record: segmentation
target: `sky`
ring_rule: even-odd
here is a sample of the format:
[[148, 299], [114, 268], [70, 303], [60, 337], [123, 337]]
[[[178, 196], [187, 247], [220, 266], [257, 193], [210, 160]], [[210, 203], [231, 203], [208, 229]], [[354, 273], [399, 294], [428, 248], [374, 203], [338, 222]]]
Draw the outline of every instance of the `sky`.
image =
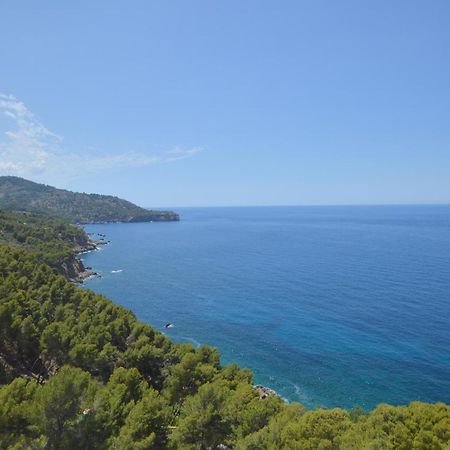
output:
[[116, 0], [41, 1], [5, 0], [0, 3], [0, 175], [15, 175], [70, 190], [118, 195], [147, 207], [341, 204], [450, 203], [450, 2], [446, 0], [309, 1], [221, 0]]

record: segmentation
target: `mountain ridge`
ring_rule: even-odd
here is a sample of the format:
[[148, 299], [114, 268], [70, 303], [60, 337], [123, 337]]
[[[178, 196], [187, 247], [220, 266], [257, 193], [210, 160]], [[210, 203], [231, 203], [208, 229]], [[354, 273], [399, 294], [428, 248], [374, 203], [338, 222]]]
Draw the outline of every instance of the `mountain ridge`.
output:
[[42, 213], [59, 217], [73, 223], [87, 224], [92, 223], [123, 222], [179, 221], [179, 215], [172, 211], [147, 210], [128, 201], [115, 196], [74, 192], [35, 182], [14, 176], [0, 176], [0, 209], [25, 212]]

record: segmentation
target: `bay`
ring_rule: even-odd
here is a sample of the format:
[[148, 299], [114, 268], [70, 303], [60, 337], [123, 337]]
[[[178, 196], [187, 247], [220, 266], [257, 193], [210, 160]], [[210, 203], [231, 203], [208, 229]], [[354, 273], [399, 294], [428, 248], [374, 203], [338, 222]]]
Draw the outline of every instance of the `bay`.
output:
[[[99, 224], [86, 226], [86, 232], [105, 234], [110, 243], [98, 251], [83, 255], [84, 263], [103, 275], [85, 285], [133, 311], [136, 315], [178, 342], [190, 342], [195, 346], [206, 344], [218, 347], [224, 363], [236, 362], [255, 371], [255, 381], [273, 388], [289, 401], [299, 401], [308, 407], [359, 406], [369, 409], [381, 402], [405, 404], [413, 400], [450, 402], [450, 205], [422, 206], [355, 206], [218, 208], [178, 208], [182, 221], [170, 223]], [[165, 328], [165, 323], [174, 323], [174, 328]]]

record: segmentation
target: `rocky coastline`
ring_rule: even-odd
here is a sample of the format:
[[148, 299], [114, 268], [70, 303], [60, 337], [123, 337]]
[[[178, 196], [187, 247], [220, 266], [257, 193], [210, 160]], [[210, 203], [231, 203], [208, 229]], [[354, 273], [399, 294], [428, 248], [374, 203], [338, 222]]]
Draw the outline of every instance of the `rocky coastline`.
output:
[[266, 398], [271, 396], [280, 397], [280, 395], [274, 390], [263, 385], [253, 385], [253, 389], [258, 392], [260, 399], [262, 400]]
[[[106, 239], [106, 235], [101, 233], [84, 233], [85, 238], [81, 241], [77, 242], [74, 247], [74, 251], [75, 255], [71, 258], [70, 262], [63, 264], [64, 275], [72, 282], [81, 284], [93, 277], [101, 277], [101, 274], [92, 270], [92, 267], [86, 267], [78, 256], [87, 253], [98, 250], [100, 246], [106, 245], [111, 242]], [[257, 384], [252, 387], [258, 394], [260, 399], [263, 400], [270, 396], [281, 397], [275, 390], [263, 385]], [[97, 239], [93, 239], [93, 235], [97, 237]]]
[[79, 257], [79, 255], [98, 250], [100, 246], [110, 243], [106, 239], [105, 235], [99, 234], [100, 238], [95, 240], [89, 235], [85, 233], [85, 238], [75, 243], [74, 248], [73, 246], [74, 254], [67, 261], [63, 263], [61, 267], [63, 275], [70, 281], [76, 283], [81, 284], [93, 277], [100, 277], [101, 275], [97, 272], [93, 271], [91, 267], [84, 266], [83, 262]]

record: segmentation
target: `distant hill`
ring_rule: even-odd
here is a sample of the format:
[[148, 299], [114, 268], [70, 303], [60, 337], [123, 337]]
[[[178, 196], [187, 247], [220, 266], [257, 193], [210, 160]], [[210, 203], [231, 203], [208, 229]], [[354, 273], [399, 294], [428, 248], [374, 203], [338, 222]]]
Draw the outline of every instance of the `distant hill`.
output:
[[0, 209], [12, 211], [22, 211], [49, 214], [76, 223], [130, 222], [171, 221], [179, 221], [179, 215], [171, 211], [159, 211], [147, 210], [118, 197], [96, 194], [76, 193], [33, 182], [22, 178], [11, 176], [1, 176], [0, 181]]

